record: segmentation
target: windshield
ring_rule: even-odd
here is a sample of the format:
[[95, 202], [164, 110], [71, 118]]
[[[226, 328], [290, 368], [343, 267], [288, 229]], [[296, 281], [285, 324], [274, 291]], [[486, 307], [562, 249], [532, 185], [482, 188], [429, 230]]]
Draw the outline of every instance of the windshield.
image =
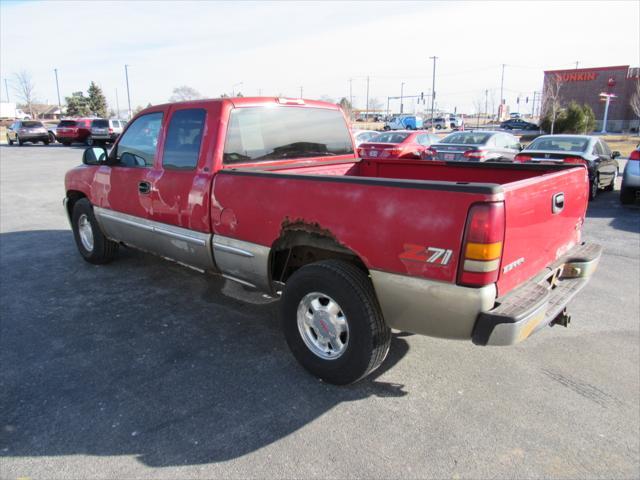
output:
[[391, 132], [381, 133], [370, 139], [370, 143], [387, 143], [398, 144], [403, 142], [411, 134], [407, 133]]
[[293, 158], [318, 157], [353, 154], [352, 139], [342, 114], [339, 110], [315, 108], [285, 107], [250, 107], [231, 110], [223, 158], [225, 164], [259, 161], [266, 161]]
[[59, 122], [58, 127], [58, 128], [63, 127], [72, 127], [76, 126], [76, 121], [70, 120], [63, 120]]
[[485, 144], [491, 136], [491, 133], [475, 132], [458, 132], [449, 135], [440, 141], [440, 143], [453, 144], [461, 144], [478, 145]]
[[41, 122], [35, 121], [25, 121], [23, 122], [22, 123], [22, 127], [27, 128], [32, 128], [43, 127], [43, 125]]
[[567, 136], [556, 136], [552, 137], [542, 138], [535, 139], [532, 143], [527, 146], [526, 150], [540, 150], [564, 152], [584, 152], [587, 148], [589, 141], [587, 138], [571, 137]]

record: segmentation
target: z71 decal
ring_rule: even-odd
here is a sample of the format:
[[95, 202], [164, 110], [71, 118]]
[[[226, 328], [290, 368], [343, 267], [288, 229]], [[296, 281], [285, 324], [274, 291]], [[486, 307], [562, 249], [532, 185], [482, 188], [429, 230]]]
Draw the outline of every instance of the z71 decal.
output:
[[434, 247], [425, 247], [420, 245], [408, 244], [404, 244], [405, 251], [399, 255], [400, 260], [405, 260], [424, 263], [430, 263], [442, 265], [447, 265], [449, 262], [453, 254], [452, 250]]

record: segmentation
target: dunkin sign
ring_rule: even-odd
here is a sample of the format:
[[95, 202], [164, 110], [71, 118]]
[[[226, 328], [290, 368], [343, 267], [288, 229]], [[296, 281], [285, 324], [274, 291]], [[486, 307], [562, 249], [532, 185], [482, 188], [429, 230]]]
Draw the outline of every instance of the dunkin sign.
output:
[[590, 81], [595, 80], [598, 76], [598, 72], [567, 72], [565, 73], [555, 73], [556, 77], [561, 81], [565, 83], [570, 82], [586, 81]]

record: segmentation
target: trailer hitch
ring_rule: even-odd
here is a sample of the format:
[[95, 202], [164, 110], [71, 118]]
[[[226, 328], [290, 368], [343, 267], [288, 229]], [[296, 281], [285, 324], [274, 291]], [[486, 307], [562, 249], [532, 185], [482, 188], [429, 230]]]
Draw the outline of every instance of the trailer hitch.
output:
[[551, 323], [551, 325], [560, 325], [566, 327], [570, 324], [571, 320], [571, 315], [567, 313], [567, 309], [565, 308], [565, 309], [555, 317]]

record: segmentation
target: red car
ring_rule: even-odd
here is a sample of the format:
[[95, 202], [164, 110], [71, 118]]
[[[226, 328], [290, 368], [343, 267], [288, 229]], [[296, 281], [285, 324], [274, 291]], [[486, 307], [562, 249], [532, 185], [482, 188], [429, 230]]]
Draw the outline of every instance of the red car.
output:
[[[123, 243], [225, 278], [280, 299], [282, 324], [286, 341], [297, 360], [312, 373], [331, 383], [344, 384], [359, 380], [383, 363], [391, 344], [391, 328], [435, 337], [464, 340], [480, 345], [513, 345], [551, 324], [567, 325], [566, 305], [590, 279], [600, 258], [601, 247], [580, 240], [587, 204], [587, 171], [584, 165], [555, 165], [471, 163], [384, 158], [357, 159], [347, 120], [335, 104], [297, 99], [246, 97], [156, 105], [137, 114], [109, 152], [101, 146], [85, 150], [83, 164], [66, 173], [64, 201], [80, 256], [94, 265], [112, 261]], [[94, 302], [120, 302], [118, 289], [107, 288]], [[188, 304], [191, 293], [176, 285], [177, 307]]]
[[364, 159], [387, 158], [419, 159], [424, 157], [424, 153], [430, 145], [439, 141], [439, 136], [423, 131], [409, 131], [397, 130], [382, 133], [359, 146], [358, 151], [359, 156]]
[[73, 143], [83, 143], [90, 146], [96, 143], [106, 143], [111, 140], [109, 120], [94, 118], [82, 118], [80, 119], [69, 119], [61, 120], [57, 127], [56, 136], [59, 142], [67, 146]]

